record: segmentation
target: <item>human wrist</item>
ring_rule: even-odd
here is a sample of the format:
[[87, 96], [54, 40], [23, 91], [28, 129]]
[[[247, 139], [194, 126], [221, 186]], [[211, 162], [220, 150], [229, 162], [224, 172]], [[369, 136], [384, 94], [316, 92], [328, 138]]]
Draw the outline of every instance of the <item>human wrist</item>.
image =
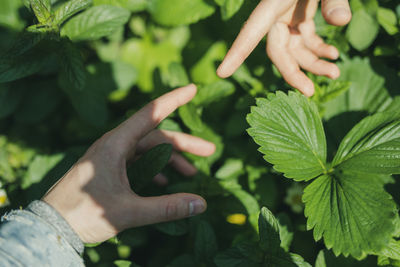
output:
[[53, 207], [48, 203], [44, 201], [36, 200], [29, 204], [26, 210], [31, 212], [38, 216], [45, 221], [55, 229], [59, 235], [63, 238], [74, 248], [77, 253], [81, 255], [83, 253], [84, 247], [83, 243], [81, 239], [64, 217]]

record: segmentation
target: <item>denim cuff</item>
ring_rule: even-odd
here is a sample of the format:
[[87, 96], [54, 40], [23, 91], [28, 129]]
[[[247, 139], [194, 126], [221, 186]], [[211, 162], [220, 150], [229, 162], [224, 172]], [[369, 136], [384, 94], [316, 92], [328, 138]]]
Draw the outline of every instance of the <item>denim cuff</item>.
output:
[[53, 207], [46, 203], [42, 201], [37, 200], [30, 203], [26, 209], [27, 210], [35, 214], [45, 221], [50, 225], [54, 227], [61, 236], [76, 250], [79, 255], [82, 255], [84, 248], [84, 244], [76, 233], [68, 223]]

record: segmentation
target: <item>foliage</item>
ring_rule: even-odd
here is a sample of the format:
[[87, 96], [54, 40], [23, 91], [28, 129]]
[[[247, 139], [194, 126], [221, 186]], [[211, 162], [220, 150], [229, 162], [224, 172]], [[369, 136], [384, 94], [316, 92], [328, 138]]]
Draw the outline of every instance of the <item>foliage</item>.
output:
[[[167, 165], [172, 147], [166, 144], [156, 146], [131, 165], [129, 173], [133, 187], [139, 195], [148, 196], [179, 192], [189, 192], [202, 195], [208, 201], [208, 210], [202, 215], [183, 220], [128, 230], [102, 244], [91, 245], [86, 248], [84, 258], [88, 266], [306, 266], [312, 263], [316, 266], [400, 266], [400, 223], [397, 206], [400, 200], [398, 177], [400, 170], [400, 72], [400, 5], [395, 0], [350, 0], [354, 18], [347, 27], [336, 27], [326, 24], [320, 12], [315, 17], [317, 31], [325, 41], [338, 47], [342, 55], [337, 63], [342, 75], [337, 81], [308, 74], [316, 86], [316, 94], [310, 99], [292, 91], [266, 57], [264, 48], [259, 46], [231, 78], [222, 80], [214, 72], [246, 19], [258, 1], [221, 0], [5, 0], [0, 3], [0, 136], [0, 204], [3, 212], [11, 208], [17, 208], [41, 197], [56, 180], [63, 175], [94, 141], [106, 131], [116, 126], [152, 99], [176, 87], [193, 82], [199, 86], [198, 94], [190, 104], [185, 105], [160, 124], [159, 128], [187, 132], [214, 142], [217, 147], [216, 153], [208, 158], [185, 155], [200, 171], [192, 178], [183, 178]], [[157, 187], [151, 183], [151, 178], [160, 171], [169, 178], [168, 187]]]

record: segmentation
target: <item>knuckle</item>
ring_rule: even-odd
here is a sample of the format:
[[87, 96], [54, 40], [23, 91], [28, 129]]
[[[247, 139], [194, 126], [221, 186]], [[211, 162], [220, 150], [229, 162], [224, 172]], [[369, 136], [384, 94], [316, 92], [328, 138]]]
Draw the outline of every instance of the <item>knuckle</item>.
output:
[[166, 205], [165, 208], [165, 217], [168, 221], [176, 219], [179, 215], [179, 211], [178, 207], [177, 202], [171, 199], [169, 200], [168, 200]]

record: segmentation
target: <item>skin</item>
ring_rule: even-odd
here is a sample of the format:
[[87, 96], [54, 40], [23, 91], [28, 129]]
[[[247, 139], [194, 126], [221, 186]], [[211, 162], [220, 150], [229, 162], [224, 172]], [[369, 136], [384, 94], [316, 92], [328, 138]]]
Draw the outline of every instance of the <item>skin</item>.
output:
[[[233, 74], [256, 47], [263, 37], [267, 35], [267, 43], [266, 52], [271, 60], [279, 70], [287, 83], [300, 91], [308, 97], [314, 94], [314, 86], [312, 82], [300, 69], [309, 71], [317, 75], [323, 75], [333, 79], [339, 78], [340, 72], [335, 64], [320, 59], [321, 57], [334, 60], [338, 58], [339, 52], [335, 47], [325, 44], [321, 38], [315, 33], [315, 25], [313, 19], [317, 10], [319, 0], [262, 0], [254, 10], [238, 35], [217, 71], [218, 76], [225, 78]], [[351, 13], [348, 0], [322, 0], [321, 9], [323, 16], [328, 23], [339, 26], [346, 25], [351, 19]]]
[[[152, 147], [161, 143], [171, 143], [176, 151], [183, 151], [202, 156], [211, 156], [215, 150], [215, 145], [200, 138], [183, 133], [160, 130], [155, 129], [160, 122], [176, 109], [190, 101], [195, 95], [197, 90], [194, 84], [171, 91], [148, 104], [116, 128], [106, 133], [92, 145], [84, 155], [44, 196], [43, 200], [56, 209], [67, 221], [85, 243], [102, 242], [114, 236], [125, 229], [150, 224], [180, 219], [201, 213], [206, 210], [206, 201], [200, 196], [194, 194], [182, 193], [151, 197], [142, 197], [136, 194], [130, 186], [126, 172], [127, 164]], [[189, 176], [196, 174], [196, 168], [175, 151], [169, 163], [184, 175]], [[159, 175], [155, 177], [155, 183], [162, 184], [168, 183], [164, 175]]]

